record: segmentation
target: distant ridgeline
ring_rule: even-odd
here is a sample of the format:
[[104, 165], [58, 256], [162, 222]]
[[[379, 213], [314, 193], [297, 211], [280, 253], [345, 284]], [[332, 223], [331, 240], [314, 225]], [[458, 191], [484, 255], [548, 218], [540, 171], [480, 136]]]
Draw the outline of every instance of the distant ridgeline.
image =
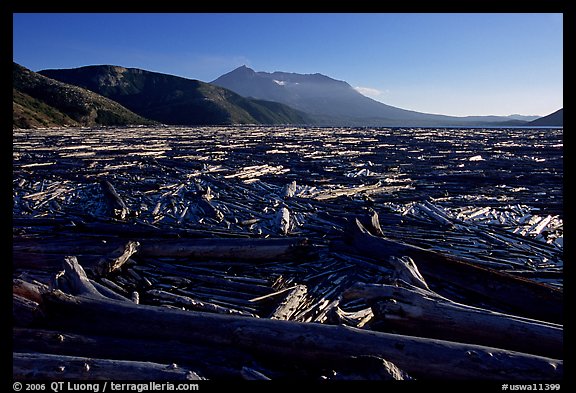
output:
[[344, 81], [339, 81], [320, 74], [303, 75], [294, 73], [276, 72], [272, 73], [258, 72], [244, 66], [220, 77], [211, 83], [133, 68], [106, 65], [90, 66], [72, 69], [44, 70], [36, 73], [13, 62], [13, 126], [23, 128], [60, 126], [133, 125], [137, 124], [206, 125], [259, 124], [282, 125], [426, 127], [459, 126], [561, 126], [563, 122], [562, 109], [550, 115], [536, 120], [525, 116], [478, 116], [456, 117], [416, 112], [389, 106], [362, 95]]
[[264, 72], [256, 72], [246, 66], [242, 66], [216, 79], [212, 83], [232, 90], [244, 96], [248, 96], [280, 102], [300, 110], [310, 113], [319, 124], [337, 126], [418, 126], [422, 127], [431, 126], [521, 126], [526, 125], [536, 117], [515, 115], [507, 116], [476, 116], [456, 117], [424, 113], [402, 109], [387, 105], [362, 95], [346, 82], [336, 80], [320, 74], [301, 74], [281, 72], [268, 73]]

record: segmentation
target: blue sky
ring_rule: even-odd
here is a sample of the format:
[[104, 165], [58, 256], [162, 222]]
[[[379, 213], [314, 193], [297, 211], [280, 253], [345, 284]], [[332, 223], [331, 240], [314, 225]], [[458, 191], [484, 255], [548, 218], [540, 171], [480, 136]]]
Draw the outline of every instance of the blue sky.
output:
[[393, 106], [424, 112], [459, 116], [472, 115], [545, 115], [563, 107], [563, 15], [550, 13], [427, 14], [363, 14], [359, 13], [321, 14], [153, 14], [60, 14], [44, 13], [40, 14], [14, 14], [13, 41], [14, 61], [35, 71], [50, 68], [71, 68], [94, 64], [113, 64], [166, 73], [209, 82], [241, 65], [246, 65], [258, 71], [282, 71], [302, 73], [320, 73], [348, 82], [366, 95]]

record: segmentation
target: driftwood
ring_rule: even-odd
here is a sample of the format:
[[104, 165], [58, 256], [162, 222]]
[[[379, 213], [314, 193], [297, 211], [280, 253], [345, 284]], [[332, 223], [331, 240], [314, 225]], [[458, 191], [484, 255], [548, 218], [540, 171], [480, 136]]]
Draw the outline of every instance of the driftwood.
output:
[[406, 373], [401, 370], [393, 363], [381, 358], [374, 356], [360, 356], [351, 358], [349, 361], [336, 367], [334, 371], [334, 375], [326, 379], [342, 381], [363, 380], [385, 381], [400, 380], [407, 380], [411, 379]]
[[[200, 259], [205, 258], [223, 258], [235, 260], [248, 260], [252, 261], [297, 258], [305, 258], [313, 255], [313, 250], [307, 239], [295, 238], [247, 238], [239, 239], [235, 238], [171, 239], [163, 239], [159, 242], [152, 238], [142, 241], [141, 240], [137, 255], [145, 257], [187, 257]], [[80, 255], [88, 254], [101, 255], [112, 255], [121, 247], [129, 247], [116, 239], [105, 243], [98, 240], [79, 236], [68, 239], [46, 239], [37, 241], [31, 240], [15, 242], [13, 246], [14, 250], [21, 253]]]
[[249, 313], [220, 306], [212, 303], [200, 301], [187, 296], [179, 295], [160, 290], [149, 290], [146, 294], [162, 299], [169, 300], [176, 304], [181, 305], [193, 310], [202, 311], [213, 312], [221, 314], [234, 314], [254, 317], [255, 315]]
[[282, 259], [308, 256], [313, 251], [306, 239], [289, 239], [285, 238], [271, 239], [254, 238], [250, 239], [215, 239], [208, 239], [165, 240], [161, 244], [143, 243], [139, 251], [139, 255], [146, 257], [156, 256], [171, 257], [212, 258], [223, 258], [235, 260], [248, 260], [252, 261]]
[[108, 256], [101, 259], [97, 264], [95, 270], [100, 276], [104, 276], [118, 269], [135, 253], [136, 253], [140, 244], [136, 241], [129, 241], [125, 246], [120, 248], [116, 250]]
[[[505, 271], [562, 288], [563, 255], [562, 130], [316, 129], [253, 126], [247, 127], [142, 128], [13, 130], [13, 265], [19, 278], [49, 283], [65, 292], [76, 294], [69, 270], [61, 273], [64, 256], [74, 255], [93, 280], [87, 280], [103, 297], [83, 294], [69, 299], [80, 302], [88, 295], [93, 301], [119, 303], [105, 298], [121, 299], [126, 307], [145, 307], [135, 303], [163, 305], [146, 310], [132, 322], [130, 313], [89, 315], [89, 307], [34, 320], [34, 329], [52, 324], [59, 334], [94, 338], [89, 347], [76, 340], [78, 352], [57, 354], [178, 364], [202, 373], [213, 368], [212, 376], [288, 378], [381, 379], [382, 361], [398, 360], [419, 378], [465, 379], [514, 378], [528, 373], [524, 357], [518, 372], [514, 371], [519, 358], [501, 357], [501, 350], [456, 351], [430, 336], [417, 347], [403, 335], [389, 351], [380, 334], [367, 331], [358, 339], [354, 329], [304, 330], [286, 329], [284, 324], [260, 325], [297, 284], [307, 286], [307, 293], [289, 320], [379, 329], [386, 322], [377, 306], [391, 305], [377, 299], [342, 300], [341, 292], [355, 282], [419, 286], [418, 293], [427, 287], [458, 302], [512, 314], [523, 314], [522, 305], [505, 303], [517, 293], [527, 308], [537, 305], [532, 319], [551, 319], [539, 316], [547, 301], [539, 303], [514, 286], [508, 292], [507, 281], [450, 264], [446, 255], [460, 262]], [[207, 320], [192, 310], [178, 322], [161, 324], [155, 310], [182, 309], [183, 298], [250, 313], [262, 318]], [[374, 208], [381, 214], [363, 224], [375, 238], [391, 241], [383, 247], [370, 250], [371, 242], [356, 241], [357, 247], [336, 248], [347, 234], [346, 224]], [[149, 248], [150, 256], [138, 252], [106, 278], [94, 273], [101, 257], [116, 259], [128, 241], [137, 241]], [[285, 252], [260, 252], [251, 246], [257, 236], [261, 251], [285, 235], [299, 236], [281, 239], [289, 243], [309, 238], [306, 246]], [[36, 303], [24, 304], [44, 308], [42, 291], [29, 293], [14, 286], [13, 293]], [[20, 346], [15, 352], [51, 352], [38, 339], [28, 347]], [[562, 296], [550, 296], [550, 311], [562, 309]], [[409, 254], [400, 244], [418, 245], [419, 253]], [[443, 304], [445, 298], [422, 294], [424, 298]], [[163, 299], [152, 296], [153, 290], [171, 294]], [[236, 359], [227, 355], [233, 350], [247, 357]], [[484, 360], [485, 351], [492, 352], [497, 360]], [[204, 238], [219, 244], [210, 251]], [[479, 152], [492, 159], [477, 161]], [[93, 333], [70, 333], [91, 328]], [[221, 358], [209, 358], [220, 349]], [[457, 340], [454, 332], [445, 341]], [[14, 314], [26, 318], [26, 310]], [[246, 248], [230, 250], [232, 244]], [[393, 333], [405, 332], [398, 325]], [[476, 354], [475, 369], [470, 364]]]
[[258, 371], [251, 368], [244, 366], [246, 367], [242, 367], [241, 371], [241, 375], [244, 380], [270, 380], [272, 379]]
[[22, 296], [13, 293], [13, 326], [27, 327], [33, 325], [44, 316], [41, 309], [39, 303]]
[[[498, 306], [504, 306], [510, 309], [513, 313], [535, 319], [558, 323], [562, 323], [563, 298], [562, 291], [557, 289], [515, 276], [483, 267], [478, 266], [435, 252], [373, 235], [356, 219], [352, 241], [360, 253], [374, 258], [383, 258], [393, 255], [403, 255], [412, 258], [429, 284], [446, 281], [478, 296]], [[440, 290], [435, 291], [442, 294]]]
[[124, 202], [111, 183], [107, 180], [103, 180], [100, 184], [105, 200], [108, 212], [111, 217], [116, 218], [122, 220], [126, 219], [130, 215], [130, 211]]
[[13, 378], [18, 380], [35, 379], [60, 380], [139, 380], [146, 379], [163, 381], [170, 380], [203, 380], [198, 374], [189, 370], [180, 368], [176, 365], [120, 360], [101, 359], [82, 357], [32, 353], [13, 353]]
[[424, 278], [419, 271], [416, 265], [412, 259], [408, 257], [400, 257], [392, 256], [388, 259], [388, 263], [394, 267], [394, 271], [393, 278], [395, 279], [402, 280], [410, 284], [423, 289], [428, 290], [430, 289]]
[[130, 300], [126, 297], [103, 285], [96, 281], [90, 280], [90, 282], [96, 289], [99, 293], [108, 298], [123, 301], [128, 301]]
[[377, 332], [369, 332], [347, 327], [205, 313], [186, 311], [114, 301], [103, 298], [95, 299], [83, 296], [70, 296], [57, 290], [43, 296], [47, 316], [46, 325], [52, 328], [87, 333], [152, 338], [159, 340], [177, 340], [228, 346], [255, 354], [312, 361], [327, 359], [347, 358], [352, 356], [373, 355], [387, 359], [410, 374], [420, 378], [554, 380], [562, 378], [563, 361], [483, 346]]
[[88, 278], [82, 266], [78, 262], [77, 258], [74, 256], [67, 256], [64, 260], [64, 274], [58, 276], [57, 280], [62, 280], [66, 283], [57, 283], [61, 286], [64, 286], [70, 289], [72, 294], [79, 295], [85, 295], [97, 298], [103, 297], [103, 296]]
[[302, 301], [305, 297], [307, 293], [307, 287], [304, 285], [298, 285], [288, 293], [286, 297], [271, 314], [270, 318], [273, 319], [285, 320], [289, 320], [292, 315], [296, 312]]
[[42, 299], [42, 294], [48, 291], [49, 289], [47, 285], [40, 283], [30, 283], [21, 279], [13, 279], [13, 293], [33, 301], [37, 303], [41, 303]]
[[177, 341], [129, 337], [117, 337], [81, 334], [40, 329], [14, 328], [12, 335], [12, 344], [14, 352], [33, 352], [94, 358], [140, 361], [147, 361], [166, 364], [181, 364], [198, 371], [207, 378], [240, 379], [239, 371], [244, 364], [253, 364], [257, 361], [245, 352], [226, 347], [200, 345], [196, 343]]
[[500, 313], [456, 303], [431, 292], [417, 289], [409, 289], [387, 285], [357, 283], [342, 295], [347, 299], [360, 298], [373, 303], [372, 307], [375, 316], [374, 325], [380, 321], [383, 329], [396, 331], [400, 333], [496, 347], [560, 359], [563, 358], [563, 326]]

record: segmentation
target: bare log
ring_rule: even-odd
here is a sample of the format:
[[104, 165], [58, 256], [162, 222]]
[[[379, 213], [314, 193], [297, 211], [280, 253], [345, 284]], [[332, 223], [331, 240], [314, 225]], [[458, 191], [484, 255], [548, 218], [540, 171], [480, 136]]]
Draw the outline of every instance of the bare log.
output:
[[395, 270], [393, 278], [402, 280], [410, 284], [426, 290], [430, 289], [424, 278], [420, 273], [416, 265], [413, 260], [409, 257], [402, 257], [390, 256], [388, 262], [393, 266]]
[[270, 380], [272, 379], [258, 371], [248, 367], [244, 366], [241, 370], [241, 376], [246, 380]]
[[378, 183], [374, 185], [363, 185], [355, 187], [339, 189], [331, 190], [324, 191], [314, 196], [314, 199], [318, 201], [322, 201], [335, 198], [342, 196], [349, 196], [354, 195], [358, 193], [377, 193], [383, 188], [381, 184]]
[[150, 379], [162, 381], [171, 380], [204, 380], [195, 372], [173, 365], [168, 365], [149, 362], [143, 362], [92, 358], [34, 353], [13, 353], [13, 378], [18, 380], [37, 379], [60, 380], [137, 380]]
[[124, 246], [119, 248], [114, 251], [109, 255], [99, 260], [95, 268], [95, 272], [101, 276], [104, 276], [118, 269], [135, 253], [136, 253], [140, 244], [136, 241], [129, 241]]
[[84, 295], [91, 296], [96, 298], [103, 297], [103, 296], [88, 278], [82, 266], [78, 262], [77, 258], [74, 256], [67, 256], [64, 260], [64, 275], [60, 276], [59, 280], [65, 280], [67, 288], [70, 288], [72, 294], [79, 295]]
[[225, 258], [235, 260], [244, 260], [257, 261], [277, 259], [286, 259], [311, 256], [312, 248], [306, 239], [289, 239], [285, 238], [271, 239], [260, 238], [240, 239], [233, 239], [213, 238], [206, 239], [167, 240], [155, 243], [143, 243], [139, 251], [139, 255], [147, 257], [153, 256], [203, 258]]
[[400, 333], [490, 346], [561, 359], [563, 358], [563, 326], [495, 312], [454, 302], [438, 296], [433, 293], [420, 290], [414, 290], [388, 285], [358, 283], [342, 295], [347, 298], [362, 298], [368, 301], [378, 299], [372, 306], [376, 321], [383, 321], [383, 327]]
[[350, 358], [347, 362], [337, 366], [334, 372], [335, 375], [329, 378], [331, 380], [374, 380], [380, 381], [391, 380], [404, 380], [411, 379], [408, 375], [391, 362], [384, 359], [373, 356], [362, 356]]
[[15, 326], [26, 327], [34, 325], [38, 321], [43, 318], [43, 314], [41, 309], [39, 303], [29, 299], [13, 293], [13, 325]]
[[284, 293], [292, 290], [296, 288], [298, 286], [294, 286], [288, 287], [272, 293], [265, 295], [249, 299], [249, 302], [258, 302], [272, 298], [280, 295]]
[[91, 280], [90, 279], [90, 283], [96, 288], [98, 292], [108, 298], [123, 301], [129, 301], [129, 299], [124, 296], [105, 286], [95, 281]]
[[125, 243], [125, 242], [116, 239], [105, 242], [101, 240], [84, 236], [76, 235], [56, 238], [33, 239], [25, 239], [15, 240], [13, 244], [13, 250], [18, 253], [53, 254], [80, 255], [96, 255], [100, 256], [109, 254]]
[[36, 302], [37, 303], [41, 303], [42, 299], [42, 294], [48, 291], [49, 289], [47, 285], [40, 283], [30, 283], [26, 281], [19, 279], [13, 279], [13, 294], [15, 294], [25, 298]]
[[284, 198], [293, 198], [296, 192], [297, 185], [295, 180], [294, 180], [282, 187], [281, 196]]
[[146, 294], [163, 299], [168, 300], [176, 304], [188, 307], [194, 310], [225, 314], [234, 314], [255, 317], [255, 315], [250, 313], [225, 307], [208, 302], [200, 301], [189, 297], [160, 290], [148, 290]]
[[[258, 261], [283, 260], [297, 258], [309, 258], [314, 256], [314, 249], [306, 238], [191, 238], [189, 239], [147, 239], [140, 244], [138, 255], [144, 257], [187, 257], [201, 259], [224, 258], [234, 260]], [[14, 243], [13, 250], [21, 255], [22, 253], [76, 255], [92, 254], [101, 256], [114, 253], [119, 247], [124, 247], [124, 243], [117, 240], [111, 240], [104, 243], [97, 239], [75, 236], [69, 239], [47, 239], [35, 241], [19, 241]], [[44, 261], [27, 263], [24, 255], [17, 261], [13, 261], [15, 267], [34, 268], [41, 268], [46, 265]], [[97, 263], [97, 259], [89, 259], [87, 265], [82, 258], [83, 266], [90, 267]], [[58, 268], [62, 265], [56, 259], [48, 263]]]
[[286, 297], [278, 306], [272, 313], [270, 317], [271, 319], [288, 320], [296, 311], [305, 297], [307, 293], [307, 287], [304, 285], [298, 285], [288, 293]]
[[563, 377], [563, 361], [555, 359], [469, 344], [458, 343], [439, 340], [368, 331], [340, 326], [304, 323], [176, 310], [109, 300], [66, 295], [58, 290], [45, 295], [44, 300], [47, 316], [46, 325], [54, 328], [80, 332], [137, 337], [153, 337], [158, 340], [175, 339], [186, 342], [207, 343], [222, 345], [244, 350], [248, 353], [312, 361], [322, 361], [326, 359], [341, 359], [353, 356], [371, 355], [387, 359], [410, 374], [420, 378], [481, 379], [557, 380]]
[[239, 371], [244, 364], [254, 364], [256, 360], [245, 352], [226, 347], [213, 346], [175, 340], [164, 340], [145, 338], [103, 336], [72, 333], [39, 329], [19, 328], [14, 328], [12, 335], [12, 346], [14, 352], [33, 352], [95, 358], [140, 361], [146, 361], [167, 364], [176, 363], [195, 370], [208, 378], [218, 378], [223, 379], [240, 378]]
[[130, 211], [124, 202], [111, 183], [107, 180], [103, 180], [100, 184], [105, 200], [107, 206], [108, 214], [112, 217], [123, 220], [129, 216]]
[[[472, 293], [497, 307], [505, 307], [515, 314], [539, 320], [562, 323], [563, 307], [563, 296], [561, 290], [516, 276], [484, 267], [478, 266], [440, 253], [373, 235], [356, 219], [352, 236], [352, 241], [359, 253], [376, 259], [380, 259], [395, 255], [407, 256], [413, 259], [428, 284], [447, 282], [457, 286], [463, 290]], [[435, 291], [442, 294], [440, 290]]]

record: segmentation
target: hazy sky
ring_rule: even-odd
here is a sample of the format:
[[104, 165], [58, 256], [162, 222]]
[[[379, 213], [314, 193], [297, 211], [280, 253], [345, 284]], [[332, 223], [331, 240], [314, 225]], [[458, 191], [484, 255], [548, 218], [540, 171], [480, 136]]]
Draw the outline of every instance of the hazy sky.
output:
[[14, 14], [13, 44], [14, 61], [35, 71], [50, 68], [70, 68], [94, 64], [113, 64], [166, 73], [209, 82], [241, 65], [246, 65], [258, 71], [282, 71], [302, 73], [319, 73], [347, 82], [372, 98], [397, 107], [424, 112], [459, 116], [470, 115], [547, 115], [563, 106], [563, 15], [550, 13], [427, 14], [363, 14], [359, 13], [315, 14], [61, 14]]

